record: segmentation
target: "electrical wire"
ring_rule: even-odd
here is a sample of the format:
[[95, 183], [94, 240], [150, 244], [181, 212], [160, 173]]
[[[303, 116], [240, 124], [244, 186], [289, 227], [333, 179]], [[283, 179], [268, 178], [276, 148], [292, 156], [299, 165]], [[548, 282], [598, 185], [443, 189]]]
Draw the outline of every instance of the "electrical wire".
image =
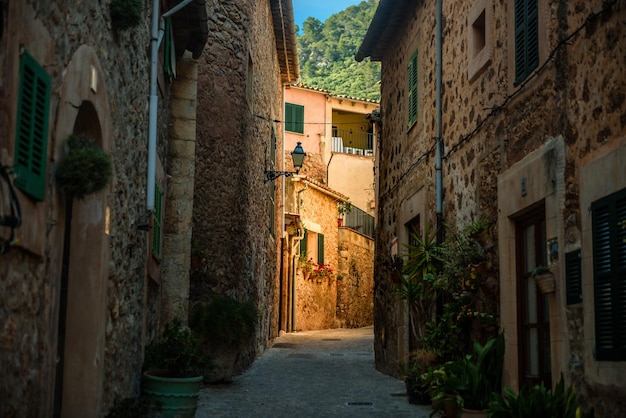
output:
[[[287, 123], [291, 123], [293, 122], [280, 121], [282, 120], [268, 118], [261, 115], [257, 115], [255, 114], [254, 116], [260, 119], [265, 120], [270, 122], [286, 124]], [[297, 124], [310, 125], [333, 125], [333, 124], [337, 125], [337, 123], [329, 122], [301, 122]], [[342, 122], [339, 124], [344, 125], [361, 125], [367, 122]]]
[[443, 158], [445, 160], [453, 153], [459, 149], [462, 145], [470, 140], [484, 125], [488, 120], [495, 116], [508, 105], [510, 101], [522, 91], [528, 83], [542, 73], [545, 68], [554, 58], [557, 52], [563, 47], [568, 45], [569, 41], [577, 35], [583, 29], [601, 15], [611, 10], [616, 1], [614, 0], [606, 5], [603, 9], [598, 12], [592, 13], [587, 17], [583, 24], [559, 42], [552, 50], [542, 65], [538, 68], [522, 82], [518, 86], [510, 95], [506, 96], [502, 103], [491, 108], [486, 117], [479, 122], [472, 131], [462, 138], [455, 145], [450, 148]]
[[[463, 145], [476, 135], [489, 119], [495, 116], [508, 105], [511, 100], [518, 95], [531, 80], [538, 76], [553, 59], [560, 48], [568, 45], [569, 41], [573, 38], [583, 29], [601, 15], [611, 10], [616, 1], [614, 0], [606, 5], [603, 9], [598, 12], [592, 13], [588, 16], [584, 23], [575, 30], [569, 35], [562, 39], [552, 50], [542, 65], [538, 68], [522, 82], [518, 86], [513, 92], [504, 99], [502, 103], [491, 108], [486, 108], [490, 110], [485, 118], [478, 122], [472, 131], [462, 138], [446, 152], [442, 159], [446, 160]], [[408, 175], [415, 167], [419, 163], [432, 153], [436, 144], [418, 158], [398, 179], [392, 187], [379, 196], [383, 198], [398, 187], [402, 179]]]

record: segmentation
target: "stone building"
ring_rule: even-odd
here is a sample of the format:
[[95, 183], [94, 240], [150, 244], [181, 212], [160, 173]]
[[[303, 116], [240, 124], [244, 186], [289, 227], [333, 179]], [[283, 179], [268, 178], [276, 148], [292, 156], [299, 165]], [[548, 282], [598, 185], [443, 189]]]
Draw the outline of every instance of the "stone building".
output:
[[[411, 224], [460, 227], [482, 218], [491, 221], [490, 233], [498, 242], [492, 249], [493, 269], [499, 284], [499, 323], [506, 340], [504, 384], [515, 388], [541, 380], [555, 383], [562, 372], [568, 384], [573, 382], [585, 409], [592, 407], [603, 416], [619, 416], [624, 407], [626, 360], [624, 277], [626, 192], [626, 109], [625, 34], [626, 4], [622, 1], [569, 2], [546, 0], [423, 2], [382, 0], [355, 59], [369, 58], [382, 62], [381, 99], [382, 127], [378, 174], [376, 260], [388, 260], [395, 243], [407, 243]], [[397, 373], [397, 362], [407, 358], [408, 336], [405, 307], [393, 299], [393, 284], [383, 262], [376, 263], [375, 310], [375, 344], [377, 368], [389, 374]], [[541, 295], [531, 277], [531, 271], [538, 265], [547, 265], [555, 277], [556, 292]]]
[[[272, 151], [280, 165], [283, 154], [262, 146], [275, 137], [280, 151], [281, 131], [272, 131], [272, 119], [281, 117], [283, 83], [293, 82], [298, 74], [291, 2], [148, 1], [128, 28], [129, 15], [112, 15], [109, 3], [67, 5], [32, 0], [0, 3], [0, 125], [6, 134], [0, 140], [1, 185], [0, 192], [0, 360], [4, 373], [0, 383], [0, 416], [103, 416], [116, 401], [138, 394], [144, 345], [155, 337], [160, 324], [176, 316], [185, 317], [188, 310], [192, 215], [194, 206], [208, 208], [207, 199], [215, 206], [195, 219], [228, 219], [228, 225], [194, 222], [205, 245], [210, 245], [216, 273], [235, 265], [226, 286], [235, 296], [255, 298], [264, 317], [249, 359], [276, 331], [270, 328], [270, 317], [277, 317], [274, 287], [282, 216], [280, 187], [271, 190], [262, 181]], [[65, 157], [69, 134], [86, 135], [111, 158], [112, 176], [105, 189], [79, 200], [62, 193], [55, 177], [57, 164]], [[199, 104], [205, 110], [196, 129], [196, 110]], [[212, 182], [193, 182], [196, 174]], [[212, 36], [203, 55], [210, 27]]]
[[192, 248], [205, 259], [200, 273], [193, 276], [191, 282], [190, 303], [206, 302], [216, 295], [228, 295], [240, 301], [253, 301], [260, 315], [255, 340], [239, 358], [236, 368], [240, 370], [251, 362], [279, 332], [279, 257], [285, 229], [283, 218], [283, 177], [265, 182], [265, 171], [284, 171], [283, 125], [274, 121], [283, 119], [283, 89], [299, 77], [292, 6], [291, 1], [213, 0], [208, 3], [210, 8], [208, 44], [199, 61], [198, 86], [198, 118], [193, 219]]
[[[4, 369], [0, 385], [0, 416], [102, 416], [116, 400], [138, 394], [144, 343], [155, 336], [162, 312], [161, 291], [168, 287], [174, 264], [188, 265], [190, 240], [172, 248], [172, 236], [188, 233], [192, 222], [173, 218], [188, 210], [192, 196], [176, 187], [185, 175], [180, 169], [193, 153], [195, 121], [196, 61], [207, 39], [207, 9], [203, 0], [190, 3], [167, 19], [162, 16], [179, 2], [165, 1], [116, 15], [110, 10], [110, 2], [70, 4], [34, 0], [21, 2], [3, 2], [0, 6], [0, 125], [5, 134], [0, 141], [0, 160], [3, 172], [12, 171], [12, 175], [4, 177], [0, 189], [0, 215], [17, 217], [21, 208], [21, 223], [9, 220], [0, 226], [0, 237], [3, 249], [0, 259], [0, 363]], [[62, 192], [56, 169], [68, 153], [69, 135], [86, 136], [111, 157], [112, 177], [103, 190], [79, 200]], [[163, 23], [162, 42], [157, 44], [159, 19]], [[84, 167], [85, 178], [93, 179], [99, 175]]]
[[[325, 90], [296, 84], [289, 86], [285, 92], [285, 149], [290, 150], [300, 142], [307, 155], [303, 169], [287, 183], [285, 190], [285, 216], [291, 243], [284, 248], [281, 288], [288, 290], [280, 300], [281, 312], [285, 312], [280, 330], [302, 330], [349, 326], [354, 327], [370, 325], [373, 319], [372, 293], [373, 289], [374, 161], [375, 137], [374, 126], [366, 116], [378, 108], [378, 102], [333, 94]], [[332, 280], [317, 280], [315, 271], [319, 265], [328, 265], [332, 270]], [[349, 203], [351, 209], [347, 214], [340, 213], [339, 208]]]

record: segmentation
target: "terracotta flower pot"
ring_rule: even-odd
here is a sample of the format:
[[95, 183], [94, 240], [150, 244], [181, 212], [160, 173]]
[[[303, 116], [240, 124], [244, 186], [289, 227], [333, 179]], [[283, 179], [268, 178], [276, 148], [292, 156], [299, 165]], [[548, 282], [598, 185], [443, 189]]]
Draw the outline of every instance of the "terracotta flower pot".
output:
[[540, 290], [543, 294], [547, 294], [555, 292], [555, 279], [554, 274], [550, 272], [538, 274], [533, 276]]

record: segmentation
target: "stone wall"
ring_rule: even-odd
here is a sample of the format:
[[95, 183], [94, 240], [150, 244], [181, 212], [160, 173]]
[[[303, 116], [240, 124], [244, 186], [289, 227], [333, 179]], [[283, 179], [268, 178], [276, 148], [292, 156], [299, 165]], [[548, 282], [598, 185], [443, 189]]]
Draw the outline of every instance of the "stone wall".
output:
[[[623, 1], [612, 2], [612, 9], [605, 8], [610, 3], [599, 1], [585, 2], [540, 1], [540, 51], [538, 71], [521, 86], [514, 85], [512, 11], [499, 2], [456, 2], [443, 4], [443, 36], [442, 139], [444, 144], [443, 173], [443, 222], [460, 227], [480, 216], [496, 221], [499, 217], [497, 197], [520, 199], [518, 186], [509, 190], [498, 189], [497, 178], [522, 161], [535, 150], [551, 149], [549, 143], [564, 139], [564, 173], [549, 186], [558, 190], [546, 216], [563, 252], [579, 248], [586, 238], [580, 231], [591, 226], [582, 224], [580, 212], [588, 208], [581, 206], [580, 185], [580, 167], [598, 155], [609, 153], [624, 139], [626, 112], [624, 62], [625, 46], [617, 40], [623, 37], [626, 8]], [[383, 120], [381, 139], [375, 299], [376, 365], [382, 371], [392, 374], [396, 372], [396, 361], [403, 359], [405, 342], [404, 313], [390, 295], [393, 289], [384, 261], [388, 259], [393, 239], [403, 235], [404, 224], [398, 219], [399, 208], [421, 190], [425, 190], [424, 204], [413, 213], [419, 214], [423, 223], [435, 225], [435, 168], [433, 139], [436, 135], [435, 93], [435, 4], [420, 2], [406, 15], [382, 60], [381, 109]], [[584, 310], [574, 307], [565, 308], [564, 293], [559, 293], [550, 309], [558, 321], [551, 325], [553, 345], [553, 370], [564, 370], [568, 380], [578, 382], [577, 389], [589, 405], [602, 406], [602, 414], [609, 416], [616, 414], [620, 390], [593, 372], [592, 368], [605, 366], [592, 359], [593, 336], [583, 333], [592, 318], [583, 312], [593, 310], [592, 299]], [[470, 78], [468, 68], [471, 60], [468, 42], [472, 28], [468, 17], [476, 5], [486, 5], [487, 59]], [[418, 121], [407, 129], [407, 67], [409, 58], [415, 50], [419, 51]], [[499, 266], [509, 280], [509, 264], [515, 257], [499, 244]], [[511, 219], [501, 219], [491, 233], [509, 239], [498, 227]], [[612, 174], [598, 173], [599, 177], [612, 178]], [[592, 397], [607, 393], [600, 402]], [[563, 184], [564, 196], [559, 195], [559, 184]], [[579, 338], [584, 338], [587, 345], [579, 344]], [[566, 279], [561, 274], [562, 291]], [[512, 307], [502, 304], [503, 311]], [[577, 359], [583, 359], [587, 369]]]
[[337, 275], [341, 275], [341, 280], [337, 279], [337, 319], [342, 327], [354, 328], [373, 325], [374, 252], [374, 241], [348, 228], [339, 228], [339, 257]]
[[[278, 332], [277, 271], [282, 218], [271, 213], [282, 213], [280, 180], [263, 184], [264, 169], [269, 168], [272, 128], [277, 139], [277, 149], [282, 150], [282, 126], [269, 120], [282, 120], [282, 95], [269, 2], [246, 0], [209, 1], [209, 41], [199, 62], [198, 77], [198, 115], [192, 244], [195, 254], [201, 254], [204, 262], [191, 277], [191, 304], [207, 300], [216, 294], [229, 295], [239, 300], [252, 300], [257, 306], [260, 316], [255, 341], [240, 358], [239, 368], [251, 363], [256, 356]], [[279, 164], [283, 154], [277, 151], [276, 160]]]

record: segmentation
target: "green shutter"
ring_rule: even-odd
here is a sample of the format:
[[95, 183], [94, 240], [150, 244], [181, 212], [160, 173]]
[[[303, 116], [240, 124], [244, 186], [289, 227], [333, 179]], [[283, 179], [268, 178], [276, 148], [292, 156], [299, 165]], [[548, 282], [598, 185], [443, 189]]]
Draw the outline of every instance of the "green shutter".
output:
[[566, 289], [566, 301], [567, 305], [582, 303], [582, 283], [581, 260], [581, 253], [580, 249], [565, 254], [565, 267]]
[[15, 185], [26, 194], [39, 201], [44, 199], [46, 180], [46, 165], [49, 107], [51, 87], [51, 80], [48, 74], [25, 49], [20, 58], [20, 74], [17, 110], [16, 137], [14, 156], [14, 169], [16, 174]]
[[307, 244], [308, 234], [307, 230], [304, 230], [303, 237], [299, 242], [300, 242], [300, 257], [306, 259], [307, 259]]
[[538, 33], [538, 0], [515, 0], [515, 85], [520, 83], [538, 66], [539, 62]]
[[174, 45], [172, 41], [171, 26], [171, 18], [169, 17], [165, 19], [164, 38], [164, 57], [163, 70], [168, 82], [171, 82], [174, 77], [175, 54], [172, 53]]
[[596, 356], [598, 360], [613, 361], [621, 361], [626, 360], [626, 188], [622, 190], [597, 201], [592, 204], [592, 232], [593, 254], [595, 325], [596, 348]]
[[161, 260], [161, 250], [162, 222], [162, 214], [163, 196], [164, 194], [157, 183], [155, 187], [155, 203], [152, 236], [152, 252], [155, 258]]
[[320, 265], [325, 264], [324, 259], [324, 235], [322, 234], [318, 234], [318, 265]]
[[408, 125], [409, 129], [417, 120], [418, 108], [418, 52], [416, 51], [412, 56], [409, 62], [408, 69]]
[[304, 106], [287, 103], [285, 105], [285, 130], [291, 132], [303, 134], [304, 132]]

